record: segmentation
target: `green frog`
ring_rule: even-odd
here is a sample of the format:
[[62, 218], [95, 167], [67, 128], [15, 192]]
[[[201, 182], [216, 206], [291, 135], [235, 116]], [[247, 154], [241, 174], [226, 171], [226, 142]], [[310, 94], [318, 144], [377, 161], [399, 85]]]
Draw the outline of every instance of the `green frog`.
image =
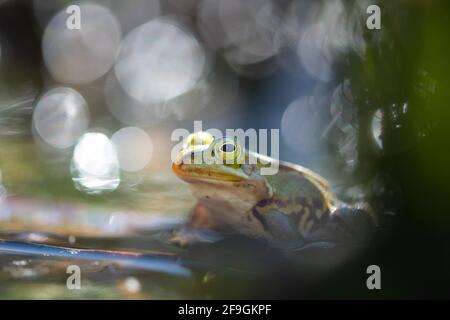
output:
[[[347, 206], [335, 199], [326, 180], [312, 171], [301, 166], [277, 160], [245, 150], [236, 138], [223, 137], [218, 139], [205, 132], [195, 132], [185, 139], [183, 146], [172, 166], [174, 173], [180, 178], [191, 185], [193, 194], [198, 200], [190, 224], [197, 228], [207, 228], [220, 231], [238, 233], [249, 237], [284, 242], [288, 241], [295, 242], [353, 239], [358, 235], [365, 235], [375, 224], [375, 219], [366, 205]], [[265, 175], [261, 174], [261, 168], [278, 167], [276, 174]]]

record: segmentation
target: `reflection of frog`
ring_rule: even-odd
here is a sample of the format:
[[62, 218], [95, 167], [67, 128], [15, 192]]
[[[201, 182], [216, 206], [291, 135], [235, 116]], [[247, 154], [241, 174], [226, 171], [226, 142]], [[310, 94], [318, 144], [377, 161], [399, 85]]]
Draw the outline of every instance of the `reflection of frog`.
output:
[[[273, 175], [261, 175], [259, 170], [276, 160], [243, 150], [242, 146], [235, 139], [227, 138], [216, 139], [204, 132], [192, 134], [186, 139], [178, 158], [172, 167], [176, 175], [192, 185], [193, 194], [198, 200], [192, 222], [194, 226], [237, 232], [248, 236], [278, 241], [301, 241], [310, 239], [327, 240], [367, 233], [372, 225], [372, 220], [365, 210], [349, 207], [337, 206], [326, 181], [321, 177], [309, 170], [300, 166], [279, 161], [279, 171]], [[201, 159], [244, 159], [244, 165], [237, 161], [229, 165], [224, 161], [213, 162], [194, 161], [195, 156]], [[256, 164], [249, 164], [251, 155], [257, 159]]]

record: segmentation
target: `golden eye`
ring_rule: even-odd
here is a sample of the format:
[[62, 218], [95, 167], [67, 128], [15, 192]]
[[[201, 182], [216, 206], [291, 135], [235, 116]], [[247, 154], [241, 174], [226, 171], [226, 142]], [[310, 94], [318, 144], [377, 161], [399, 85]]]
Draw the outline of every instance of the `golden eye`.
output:
[[184, 150], [188, 149], [207, 147], [213, 142], [214, 138], [210, 133], [201, 131], [202, 132], [195, 132], [191, 134], [184, 140], [183, 144], [183, 148]]
[[234, 139], [228, 138], [224, 138], [220, 140], [215, 145], [214, 152], [216, 156], [217, 160], [230, 164], [236, 164], [241, 157], [242, 149], [239, 143]]

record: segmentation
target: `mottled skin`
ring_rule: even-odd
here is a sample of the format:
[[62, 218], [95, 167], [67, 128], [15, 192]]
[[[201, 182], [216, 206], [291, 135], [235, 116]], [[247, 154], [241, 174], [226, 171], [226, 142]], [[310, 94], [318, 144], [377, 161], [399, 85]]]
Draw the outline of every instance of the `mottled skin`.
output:
[[[334, 238], [337, 229], [341, 229], [345, 232], [352, 233], [352, 229], [345, 220], [340, 218], [335, 206], [335, 202], [326, 180], [309, 170], [301, 166], [279, 161], [279, 171], [273, 175], [260, 175], [260, 169], [269, 165], [277, 160], [245, 151], [235, 140], [235, 146], [242, 151], [240, 156], [245, 158], [245, 164], [192, 163], [195, 156], [204, 158], [211, 155], [217, 156], [218, 144], [224, 144], [224, 140], [219, 140], [203, 135], [199, 141], [186, 143], [172, 167], [175, 174], [183, 180], [191, 184], [193, 194], [198, 200], [192, 221], [194, 226], [212, 228], [224, 231], [231, 231], [253, 237], [279, 241], [305, 241], [303, 240]], [[249, 164], [249, 160], [252, 155], [257, 159], [257, 164]]]

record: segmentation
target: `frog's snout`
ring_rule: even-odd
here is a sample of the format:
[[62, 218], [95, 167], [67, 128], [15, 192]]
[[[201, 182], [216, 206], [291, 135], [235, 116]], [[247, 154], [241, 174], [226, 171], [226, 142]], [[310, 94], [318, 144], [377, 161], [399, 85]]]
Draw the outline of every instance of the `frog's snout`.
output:
[[183, 158], [181, 154], [178, 154], [172, 162], [172, 168], [173, 170], [173, 166], [176, 165], [181, 165], [183, 162]]
[[178, 163], [174, 161], [172, 164], [172, 170], [177, 176], [181, 176], [180, 175], [183, 170], [182, 169], [183, 164], [181, 159], [181, 162], [178, 162]]
[[175, 158], [172, 163], [172, 171], [178, 176], [184, 172], [185, 162], [186, 157], [191, 157], [191, 152], [179, 152]]
[[182, 165], [186, 162], [185, 160], [189, 158], [190, 159], [192, 158], [194, 154], [194, 150], [191, 148], [187, 148], [189, 149], [181, 149], [176, 155], [174, 159], [172, 159], [172, 170], [174, 170], [174, 171], [181, 168]]
[[193, 169], [190, 165], [194, 163], [193, 161], [194, 155], [194, 151], [190, 150], [185, 151], [181, 150], [177, 155], [175, 159], [173, 159], [172, 166], [172, 171], [179, 177], [186, 175], [186, 171], [190, 171]]

